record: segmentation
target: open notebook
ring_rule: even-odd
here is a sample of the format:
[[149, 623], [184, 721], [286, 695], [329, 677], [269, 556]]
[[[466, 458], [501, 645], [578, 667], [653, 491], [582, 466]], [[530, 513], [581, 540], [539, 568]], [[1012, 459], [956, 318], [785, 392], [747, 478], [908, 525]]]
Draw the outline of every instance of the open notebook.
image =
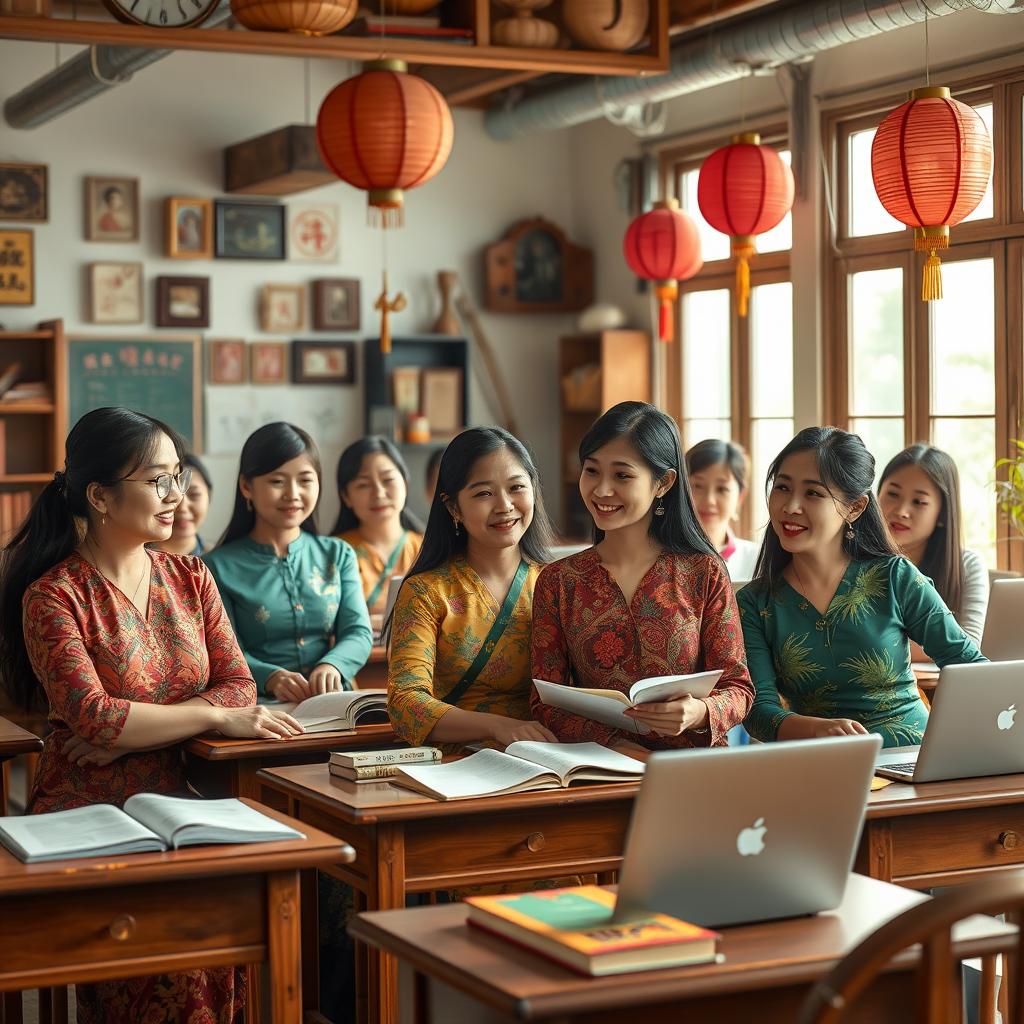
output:
[[388, 722], [387, 705], [387, 691], [383, 689], [364, 689], [349, 691], [337, 691], [316, 695], [298, 703], [273, 702], [267, 706], [288, 713], [302, 725], [307, 733], [334, 731], [354, 731], [357, 725]]

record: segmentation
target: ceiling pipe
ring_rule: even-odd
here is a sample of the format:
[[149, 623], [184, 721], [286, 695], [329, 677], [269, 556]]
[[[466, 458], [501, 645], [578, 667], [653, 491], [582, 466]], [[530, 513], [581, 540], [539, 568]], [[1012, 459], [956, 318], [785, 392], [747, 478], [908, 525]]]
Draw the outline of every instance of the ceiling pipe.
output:
[[1002, 14], [1024, 13], [1024, 0], [814, 0], [793, 7], [768, 9], [729, 26], [689, 38], [672, 48], [669, 71], [654, 77], [618, 77], [589, 80], [530, 95], [506, 106], [491, 107], [485, 115], [486, 130], [496, 140], [507, 140], [528, 134], [563, 129], [602, 117], [609, 107], [661, 102], [747, 76], [751, 67], [771, 67], [806, 59], [822, 51], [919, 23], [927, 17], [940, 17], [970, 8]]

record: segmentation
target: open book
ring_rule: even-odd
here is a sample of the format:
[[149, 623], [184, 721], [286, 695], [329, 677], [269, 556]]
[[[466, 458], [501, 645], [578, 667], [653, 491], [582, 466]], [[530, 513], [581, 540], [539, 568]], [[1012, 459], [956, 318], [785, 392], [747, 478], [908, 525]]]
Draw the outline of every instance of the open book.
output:
[[108, 804], [98, 804], [61, 811], [30, 815], [0, 817], [0, 842], [22, 861], [33, 862], [82, 857], [96, 857], [175, 849], [190, 845], [263, 842], [305, 838], [303, 834], [257, 811], [236, 799], [200, 800], [145, 793], [132, 796], [125, 802], [123, 810]]
[[383, 689], [359, 689], [351, 691], [337, 691], [316, 695], [298, 703], [275, 702], [267, 706], [286, 712], [302, 725], [307, 733], [334, 731], [354, 731], [357, 725], [388, 722], [387, 705], [387, 691]]
[[644, 763], [595, 743], [564, 744], [544, 742], [518, 741], [509, 745], [504, 752], [486, 748], [460, 760], [440, 765], [402, 765], [391, 779], [392, 783], [441, 800], [459, 799], [538, 790], [564, 788], [577, 781], [601, 781], [616, 782], [639, 781], [646, 767]]
[[623, 713], [625, 709], [637, 705], [670, 701], [688, 694], [698, 699], [709, 695], [722, 674], [722, 670], [711, 670], [692, 674], [651, 677], [635, 682], [627, 694], [613, 689], [589, 689], [534, 679], [533, 683], [543, 703], [560, 708], [612, 727], [637, 734], [645, 734], [651, 731]]

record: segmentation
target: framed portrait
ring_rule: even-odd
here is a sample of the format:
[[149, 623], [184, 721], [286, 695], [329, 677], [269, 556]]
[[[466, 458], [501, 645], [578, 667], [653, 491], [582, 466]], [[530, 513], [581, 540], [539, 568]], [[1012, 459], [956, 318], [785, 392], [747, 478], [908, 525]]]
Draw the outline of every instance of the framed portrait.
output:
[[0, 221], [46, 222], [48, 218], [48, 165], [11, 163], [0, 163]]
[[357, 331], [360, 327], [360, 284], [359, 279], [330, 278], [313, 280], [312, 285], [312, 326], [315, 331]]
[[399, 366], [392, 369], [391, 378], [392, 403], [402, 417], [419, 413], [420, 409], [420, 368], [413, 366]]
[[252, 384], [283, 384], [288, 383], [287, 342], [256, 341], [249, 345], [250, 355], [250, 376]]
[[0, 305], [29, 306], [34, 304], [34, 237], [31, 229], [0, 229]]
[[271, 284], [263, 286], [260, 305], [260, 325], [262, 330], [268, 333], [286, 333], [299, 330], [303, 327], [305, 316], [305, 295], [303, 285]]
[[420, 394], [420, 411], [429, 422], [431, 438], [437, 440], [449, 440], [464, 428], [463, 395], [464, 376], [461, 368], [453, 367], [438, 368], [425, 368], [421, 371]]
[[283, 260], [286, 256], [285, 220], [285, 206], [275, 203], [215, 201], [214, 255], [218, 258], [264, 260]]
[[292, 382], [298, 384], [355, 384], [355, 343], [350, 341], [303, 341], [297, 340], [292, 342]]
[[138, 179], [118, 177], [85, 177], [85, 240], [105, 242], [133, 242], [139, 239], [139, 210]]
[[169, 258], [184, 259], [210, 259], [213, 255], [213, 205], [211, 200], [198, 198], [168, 197], [165, 202], [165, 220], [166, 224], [165, 253]]
[[234, 385], [247, 383], [248, 375], [248, 364], [245, 340], [241, 339], [217, 339], [207, 342], [208, 358], [207, 380], [209, 384], [224, 385]]
[[288, 204], [288, 250], [290, 259], [305, 262], [337, 262], [340, 254], [339, 206], [333, 204]]
[[206, 277], [159, 276], [156, 280], [156, 325], [160, 327], [208, 327], [210, 319], [210, 279]]
[[133, 324], [143, 322], [143, 307], [142, 264], [137, 262], [122, 263], [105, 262], [88, 264], [89, 319], [94, 324]]

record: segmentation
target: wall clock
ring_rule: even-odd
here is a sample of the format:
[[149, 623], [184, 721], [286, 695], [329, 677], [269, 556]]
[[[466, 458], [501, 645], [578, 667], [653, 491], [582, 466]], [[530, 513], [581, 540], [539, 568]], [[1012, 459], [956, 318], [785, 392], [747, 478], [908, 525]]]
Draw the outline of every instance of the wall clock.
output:
[[126, 23], [161, 28], [184, 28], [196, 26], [208, 18], [219, 5], [221, 0], [103, 0], [104, 5], [115, 18]]

